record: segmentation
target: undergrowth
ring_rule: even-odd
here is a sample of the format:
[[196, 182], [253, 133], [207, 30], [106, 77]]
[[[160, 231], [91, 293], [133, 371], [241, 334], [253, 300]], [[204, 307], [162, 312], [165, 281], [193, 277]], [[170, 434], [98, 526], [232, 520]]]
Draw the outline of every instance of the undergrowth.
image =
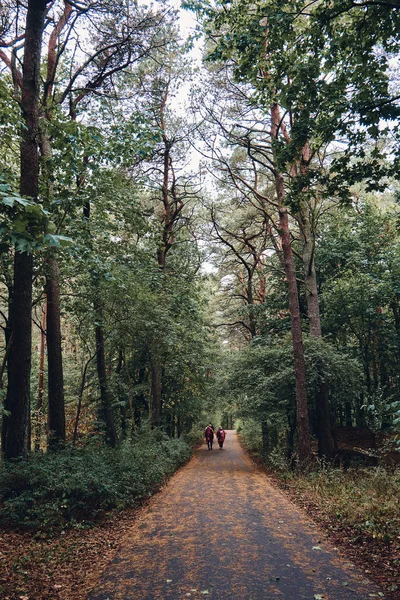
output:
[[240, 432], [241, 440], [251, 454], [261, 460], [286, 488], [290, 488], [297, 498], [301, 498], [312, 504], [320, 516], [324, 516], [331, 523], [337, 522], [337, 527], [351, 528], [355, 535], [368, 536], [383, 541], [400, 540], [400, 469], [380, 467], [356, 467], [344, 469], [321, 462], [316, 464], [315, 469], [308, 472], [292, 471], [281, 447], [276, 447], [264, 461], [261, 452], [261, 434], [256, 430], [243, 427]]
[[369, 534], [374, 538], [388, 541], [400, 537], [400, 470], [389, 470], [382, 467], [356, 468], [342, 469], [325, 466], [316, 471], [305, 474], [297, 473], [286, 473], [285, 478], [286, 484], [296, 489], [296, 493], [305, 495], [325, 514], [336, 520], [341, 526], [350, 527], [358, 534]]
[[0, 465], [0, 526], [36, 530], [58, 529], [73, 526], [86, 527], [99, 520], [106, 512], [131, 506], [139, 500], [149, 496], [180, 466], [190, 457], [191, 451], [189, 444], [180, 439], [171, 439], [158, 431], [151, 434], [144, 433], [115, 449], [93, 446], [82, 449], [66, 449], [59, 453], [31, 455], [27, 462]]

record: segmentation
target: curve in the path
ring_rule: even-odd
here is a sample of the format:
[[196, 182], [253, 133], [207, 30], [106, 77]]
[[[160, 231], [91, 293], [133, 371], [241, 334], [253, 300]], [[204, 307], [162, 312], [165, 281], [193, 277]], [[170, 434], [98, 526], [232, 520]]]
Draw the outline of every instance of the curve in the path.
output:
[[273, 599], [296, 600], [368, 600], [385, 596], [355, 568], [340, 557], [336, 549], [331, 547], [324, 535], [310, 519], [270, 484], [266, 475], [258, 470], [242, 451], [234, 431], [229, 431], [222, 451], [216, 446], [209, 452], [204, 445], [191, 461], [175, 475], [161, 493], [157, 494], [141, 511], [129, 532], [122, 541], [119, 551], [88, 600], [266, 600]]

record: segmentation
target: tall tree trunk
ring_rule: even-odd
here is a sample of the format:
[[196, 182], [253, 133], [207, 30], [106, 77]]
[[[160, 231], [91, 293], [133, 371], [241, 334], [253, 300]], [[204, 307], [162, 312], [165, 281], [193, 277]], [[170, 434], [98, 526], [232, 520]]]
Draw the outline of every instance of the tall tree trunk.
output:
[[[11, 284], [8, 289], [8, 318], [5, 329], [6, 356], [7, 366], [7, 390], [4, 405], [4, 409], [9, 412], [10, 409], [11, 381], [12, 348], [13, 324], [13, 303], [12, 305], [13, 289]], [[3, 412], [2, 421], [1, 453], [5, 455], [5, 449], [7, 434], [9, 416]]]
[[176, 430], [177, 428], [177, 437], [180, 438], [182, 434], [182, 427], [181, 418], [179, 414], [177, 417]]
[[[161, 244], [157, 251], [157, 260], [159, 268], [165, 276], [167, 254], [170, 247], [169, 242], [171, 222], [171, 209], [168, 190], [169, 178], [170, 146], [165, 136], [164, 137], [165, 150], [163, 160], [163, 175], [162, 196], [164, 208], [162, 239]], [[157, 353], [153, 351], [153, 355], [151, 359], [151, 400], [150, 419], [151, 427], [159, 427], [161, 423], [162, 397], [162, 369]], [[163, 286], [162, 295], [164, 292], [164, 284]]]
[[[299, 301], [295, 268], [290, 236], [288, 212], [284, 204], [285, 193], [284, 188], [284, 181], [282, 173], [276, 167], [275, 174], [275, 185], [277, 200], [279, 207], [279, 232], [282, 244], [283, 262], [288, 288], [289, 305], [294, 362], [296, 395], [296, 414], [298, 442], [299, 461], [300, 465], [307, 463], [311, 457], [311, 449], [309, 428], [304, 351], [303, 345]], [[273, 142], [278, 139], [279, 130], [282, 124], [279, 107], [275, 102], [271, 107], [271, 131]]]
[[101, 324], [102, 320], [102, 313], [98, 299], [95, 302], [96, 322], [97, 322], [95, 330], [96, 342], [96, 363], [100, 389], [102, 413], [104, 419], [106, 443], [111, 446], [115, 446], [117, 442], [117, 434], [114, 416], [111, 403], [111, 397], [109, 392], [107, 375], [106, 370], [106, 366], [103, 328]]
[[10, 412], [7, 418], [7, 426], [4, 450], [5, 458], [10, 459], [27, 456], [28, 450], [30, 403], [31, 342], [32, 328], [31, 317], [33, 261], [32, 255], [16, 252], [14, 263], [15, 274], [14, 279], [13, 310], [18, 317], [13, 324], [13, 347], [10, 378], [10, 391], [7, 408]]
[[43, 396], [44, 390], [44, 374], [45, 358], [46, 336], [47, 297], [44, 298], [41, 328], [40, 356], [39, 365], [38, 393], [36, 411], [36, 422], [34, 440], [34, 448], [37, 453], [40, 449], [41, 434], [42, 424]]
[[397, 354], [400, 359], [400, 318], [399, 299], [399, 295], [396, 295], [393, 299], [390, 304], [393, 314], [397, 338]]
[[267, 422], [265, 418], [261, 421], [262, 443], [262, 454], [265, 459], [267, 457], [270, 450], [270, 440], [268, 423]]
[[310, 333], [312, 337], [318, 338], [322, 337], [321, 321], [320, 317], [318, 291], [315, 264], [315, 255], [314, 257], [315, 246], [314, 237], [312, 233], [307, 219], [303, 217], [299, 219], [301, 232], [303, 240], [303, 261], [306, 297], [307, 303], [307, 312], [309, 321]]
[[[46, 289], [48, 301], [47, 320], [48, 370], [48, 407], [49, 449], [56, 450], [66, 440], [65, 421], [64, 384], [63, 371], [62, 346], [61, 323], [59, 269], [54, 249], [49, 249], [46, 261]], [[51, 169], [52, 150], [50, 138], [46, 131], [40, 134], [40, 148], [43, 159], [43, 172], [47, 189], [47, 199], [50, 204], [53, 197], [53, 181]]]
[[[31, 343], [32, 328], [31, 321], [32, 299], [33, 257], [28, 253], [15, 252], [14, 273], [13, 313], [18, 316], [13, 322], [13, 357], [10, 376], [9, 416], [5, 444], [5, 457], [9, 459], [26, 456], [28, 451], [30, 399]], [[46, 0], [28, 0], [25, 34], [21, 100], [21, 107], [24, 124], [21, 135], [20, 158], [20, 192], [22, 196], [36, 198], [38, 194], [39, 162], [38, 149], [38, 110], [40, 86], [41, 47], [47, 4]]]
[[160, 365], [156, 361], [151, 368], [151, 375], [152, 379], [151, 388], [152, 402], [151, 421], [152, 427], [159, 427], [161, 423], [162, 399], [162, 370]]
[[355, 407], [355, 416], [356, 426], [360, 428], [366, 428], [367, 426], [365, 415], [365, 411], [362, 407], [364, 406], [365, 402], [365, 396], [364, 392], [361, 392], [359, 396], [357, 397], [357, 401]]
[[86, 382], [86, 376], [89, 365], [91, 361], [95, 358], [96, 354], [93, 354], [86, 362], [82, 374], [80, 387], [78, 396], [78, 400], [77, 409], [74, 426], [73, 440], [72, 441], [74, 447], [77, 441], [78, 435], [79, 422], [81, 413], [83, 398]]
[[345, 403], [345, 421], [346, 427], [352, 427], [352, 409], [351, 402], [348, 400], [346, 400]]
[[[315, 262], [315, 237], [312, 231], [308, 216], [306, 213], [307, 208], [305, 206], [298, 217], [303, 243], [303, 262], [305, 282], [305, 288], [310, 331], [310, 335], [315, 338], [322, 338], [322, 333]], [[328, 459], [332, 459], [334, 452], [334, 442], [331, 427], [330, 408], [328, 396], [328, 389], [326, 383], [322, 381], [317, 390], [315, 396], [315, 408], [318, 443], [318, 452], [320, 457], [324, 456]]]
[[[299, 460], [300, 464], [306, 463], [311, 458], [311, 450], [309, 428], [304, 352], [302, 337], [299, 302], [295, 269], [293, 255], [291, 245], [287, 210], [281, 206], [279, 210], [279, 223], [285, 267], [285, 272], [288, 286], [289, 304], [294, 362], [296, 391], [296, 414], [299, 451]], [[283, 187], [283, 178], [278, 177], [277, 187]]]
[[[149, 406], [144, 393], [140, 392], [137, 396], [134, 405], [134, 424], [135, 428], [140, 429], [142, 422], [142, 416], [141, 418], [143, 408], [147, 405]], [[146, 376], [146, 370], [143, 366], [142, 368], [138, 369], [137, 376], [137, 383], [142, 385], [145, 380]]]
[[62, 360], [62, 344], [60, 310], [59, 268], [56, 259], [50, 255], [47, 259], [47, 274], [46, 281], [47, 303], [47, 335], [48, 357], [48, 417], [49, 439], [49, 449], [56, 450], [66, 439], [63, 367]]
[[253, 285], [253, 272], [250, 274], [249, 272], [248, 282], [246, 287], [247, 305], [248, 312], [249, 318], [249, 327], [252, 338], [256, 337], [257, 333], [257, 324], [254, 311], [254, 301], [252, 285]]
[[[118, 438], [111, 398], [109, 391], [106, 364], [104, 343], [103, 316], [99, 282], [97, 276], [92, 276], [92, 282], [94, 293], [94, 299], [93, 303], [95, 315], [96, 364], [100, 390], [102, 418], [104, 418], [106, 443], [113, 447], [117, 444]], [[89, 225], [91, 214], [91, 204], [88, 200], [83, 207], [83, 217], [89, 230]], [[82, 173], [78, 179], [78, 187], [84, 186], [84, 173]], [[88, 159], [84, 156], [83, 163], [84, 168], [88, 165]]]

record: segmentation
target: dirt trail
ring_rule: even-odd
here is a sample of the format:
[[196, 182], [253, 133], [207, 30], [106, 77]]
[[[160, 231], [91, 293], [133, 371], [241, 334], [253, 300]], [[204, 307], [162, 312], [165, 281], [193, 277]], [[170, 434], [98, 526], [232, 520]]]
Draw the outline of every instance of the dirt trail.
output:
[[325, 536], [309, 518], [282, 495], [245, 455], [238, 442], [236, 433], [229, 430], [223, 451], [215, 444], [211, 452], [204, 445], [191, 461], [173, 477], [163, 491], [154, 497], [147, 507], [142, 509], [128, 534], [121, 542], [121, 547], [88, 600], [174, 600], [207, 598], [211, 600], [265, 600], [274, 599], [297, 600], [364, 600], [372, 598], [384, 598], [380, 591], [331, 547]]

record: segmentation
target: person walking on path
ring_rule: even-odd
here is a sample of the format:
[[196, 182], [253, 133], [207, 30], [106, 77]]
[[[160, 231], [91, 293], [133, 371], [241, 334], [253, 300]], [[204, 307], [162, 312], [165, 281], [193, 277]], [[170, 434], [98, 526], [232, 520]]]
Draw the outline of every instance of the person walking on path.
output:
[[209, 450], [212, 450], [213, 441], [214, 437], [214, 430], [211, 424], [209, 424], [206, 428], [204, 432], [205, 437], [207, 445]]
[[221, 425], [218, 429], [216, 434], [218, 442], [218, 443], [221, 450], [223, 448], [223, 444], [226, 436], [226, 433], [224, 429], [223, 429]]
[[350, 557], [343, 556], [305, 512], [293, 504], [246, 455], [240, 445], [235, 431], [228, 430], [227, 452], [209, 454], [200, 449], [189, 462], [169, 480], [168, 484], [137, 511], [126, 531], [115, 556], [93, 588], [86, 600], [192, 600], [312, 600], [320, 598], [327, 600], [377, 600], [388, 597], [368, 579], [366, 573], [353, 565]]

